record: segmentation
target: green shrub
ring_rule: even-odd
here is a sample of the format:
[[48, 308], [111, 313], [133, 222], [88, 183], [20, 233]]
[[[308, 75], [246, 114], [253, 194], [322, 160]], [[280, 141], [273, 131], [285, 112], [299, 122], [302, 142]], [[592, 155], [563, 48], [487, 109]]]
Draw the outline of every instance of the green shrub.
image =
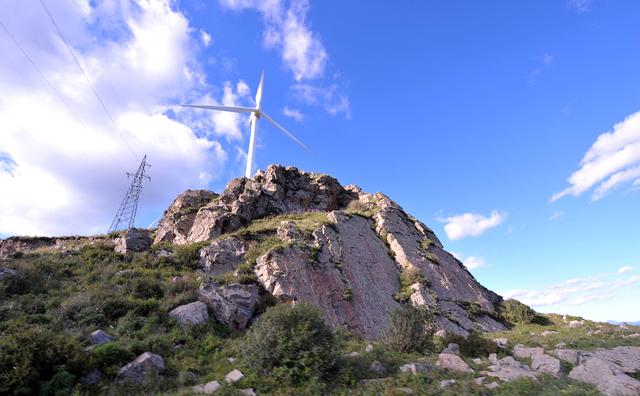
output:
[[[30, 326], [17, 333], [0, 338], [0, 394], [38, 394], [41, 386], [45, 386], [54, 376], [58, 375], [50, 386], [55, 387], [57, 382], [67, 383], [69, 378], [68, 374], [79, 375], [87, 368], [87, 360], [80, 344], [66, 334], [53, 332], [40, 326]], [[58, 374], [64, 371], [66, 374]]]
[[200, 250], [211, 243], [208, 241], [185, 245], [174, 245], [172, 248], [173, 253], [172, 260], [177, 267], [180, 268], [196, 269], [199, 268]]
[[514, 299], [509, 299], [501, 302], [498, 308], [498, 312], [501, 319], [511, 324], [529, 324], [534, 322], [537, 315], [535, 311], [528, 306]]
[[242, 354], [248, 366], [260, 373], [266, 374], [270, 373], [287, 383], [300, 383], [311, 378], [325, 376], [335, 366], [335, 357], [337, 353], [337, 343], [333, 331], [324, 323], [319, 309], [303, 303], [292, 306], [283, 304], [269, 308], [251, 328], [244, 338], [241, 349]]
[[402, 269], [399, 276], [400, 291], [393, 296], [396, 301], [403, 303], [409, 302], [410, 297], [415, 291], [410, 287], [417, 282], [425, 287], [429, 287], [430, 283], [427, 277], [423, 273], [420, 269], [412, 267]]
[[394, 311], [391, 316], [390, 325], [381, 338], [381, 342], [387, 349], [398, 352], [424, 352], [433, 348], [432, 339], [435, 329], [433, 314], [428, 310], [421, 308], [416, 308], [409, 306], [404, 306]]
[[483, 337], [479, 333], [472, 332], [466, 339], [461, 336], [457, 336], [452, 334], [448, 334], [444, 337], [438, 337], [437, 340], [438, 345], [436, 345], [437, 350], [442, 350], [450, 343], [455, 343], [459, 345], [460, 349], [460, 355], [473, 358], [480, 357], [485, 357], [492, 353], [498, 353], [498, 348], [495, 342]]

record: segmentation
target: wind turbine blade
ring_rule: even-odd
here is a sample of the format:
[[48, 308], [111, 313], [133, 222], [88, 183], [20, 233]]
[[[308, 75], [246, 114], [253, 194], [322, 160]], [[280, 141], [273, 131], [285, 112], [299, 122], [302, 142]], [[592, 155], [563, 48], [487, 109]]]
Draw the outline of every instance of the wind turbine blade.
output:
[[256, 106], [259, 110], [260, 107], [262, 94], [263, 89], [264, 71], [262, 71], [259, 84], [257, 89], [256, 94], [255, 100], [256, 102]]
[[279, 129], [286, 135], [295, 142], [299, 145], [306, 150], [308, 150], [308, 147], [292, 134], [283, 127], [276, 122], [264, 112], [261, 112], [261, 116], [268, 120], [270, 122]]
[[203, 109], [212, 110], [224, 111], [238, 113], [252, 113], [257, 110], [254, 108], [235, 106], [227, 106], [205, 105], [195, 105], [183, 104], [182, 107], [186, 107]]

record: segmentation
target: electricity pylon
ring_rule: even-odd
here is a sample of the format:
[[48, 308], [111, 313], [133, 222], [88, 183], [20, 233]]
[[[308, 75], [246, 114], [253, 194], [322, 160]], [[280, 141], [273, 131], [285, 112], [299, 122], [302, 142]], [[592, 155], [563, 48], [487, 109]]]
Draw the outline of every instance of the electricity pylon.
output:
[[125, 229], [129, 229], [133, 227], [135, 220], [140, 193], [142, 189], [142, 183], [145, 178], [151, 181], [150, 177], [145, 174], [147, 168], [152, 165], [146, 164], [146, 155], [145, 155], [136, 173], [135, 174], [127, 172], [126, 173], [128, 177], [134, 176], [132, 182], [109, 229], [109, 232]]

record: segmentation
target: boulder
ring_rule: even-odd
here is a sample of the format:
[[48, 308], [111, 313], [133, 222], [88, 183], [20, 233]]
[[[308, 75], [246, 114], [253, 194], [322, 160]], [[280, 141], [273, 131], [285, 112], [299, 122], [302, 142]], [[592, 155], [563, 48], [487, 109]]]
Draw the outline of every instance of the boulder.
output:
[[438, 358], [436, 365], [444, 369], [453, 371], [464, 372], [473, 372], [473, 369], [463, 360], [458, 356], [453, 354], [447, 353], [439, 353]]
[[117, 382], [122, 383], [128, 382], [138, 384], [142, 383], [146, 379], [154, 377], [160, 374], [165, 370], [164, 361], [162, 357], [158, 355], [149, 352], [145, 352], [137, 357], [135, 360], [122, 367], [117, 374]]
[[211, 381], [205, 384], [194, 385], [191, 390], [195, 393], [208, 394], [212, 394], [216, 392], [221, 386], [221, 384], [217, 381]]
[[489, 366], [490, 372], [483, 372], [480, 374], [496, 377], [504, 381], [510, 381], [524, 377], [535, 378], [536, 374], [530, 368], [530, 367], [519, 362], [509, 355], [507, 357], [497, 360], [495, 364]]
[[89, 341], [92, 346], [98, 345], [110, 342], [113, 340], [113, 337], [102, 330], [99, 329], [92, 332], [89, 336]]
[[569, 327], [572, 328], [576, 328], [582, 326], [582, 325], [581, 321], [573, 320], [569, 322]]
[[200, 250], [200, 267], [206, 272], [214, 276], [220, 275], [233, 270], [243, 262], [247, 246], [245, 242], [240, 238], [236, 236], [232, 236], [211, 242], [211, 245], [205, 247]]
[[565, 349], [554, 349], [551, 353], [561, 360], [565, 361], [569, 363], [574, 366], [578, 364], [579, 357], [581, 352], [577, 350]]
[[493, 341], [497, 346], [501, 348], [505, 348], [508, 344], [509, 342], [507, 338], [494, 338]]
[[259, 295], [257, 286], [253, 284], [232, 284], [224, 286], [211, 282], [201, 284], [199, 291], [199, 300], [208, 306], [216, 320], [234, 330], [244, 329], [252, 318]]
[[278, 237], [284, 241], [289, 242], [294, 242], [299, 240], [303, 237], [295, 222], [293, 221], [282, 221], [279, 226], [276, 233]]
[[558, 376], [561, 371], [561, 367], [560, 360], [556, 358], [550, 356], [546, 354], [532, 354], [531, 357], [531, 368], [535, 371], [546, 373], [550, 374], [554, 376]]
[[254, 389], [252, 388], [244, 388], [242, 389], [241, 389], [237, 392], [242, 396], [256, 396], [256, 393]]
[[387, 371], [383, 364], [379, 361], [378, 360], [374, 360], [371, 365], [370, 364], [369, 370], [383, 377], [387, 374]]
[[429, 366], [426, 364], [418, 362], [413, 362], [415, 363], [411, 363], [405, 364], [399, 367], [400, 372], [413, 375], [424, 374], [428, 373], [430, 370]]
[[373, 345], [371, 344], [367, 344], [367, 346], [365, 348], [365, 352], [369, 353], [373, 351], [374, 349]]
[[179, 306], [169, 312], [169, 316], [177, 320], [178, 324], [182, 327], [189, 326], [206, 322], [209, 318], [206, 304], [198, 301]]
[[544, 349], [540, 347], [536, 347], [528, 348], [520, 344], [516, 344], [513, 349], [513, 356], [516, 358], [530, 358], [535, 355], [541, 355], [544, 353]]
[[91, 386], [97, 383], [101, 380], [102, 376], [102, 375], [101, 371], [97, 368], [96, 368], [92, 370], [87, 374], [80, 378], [80, 383], [86, 386]]
[[244, 378], [244, 374], [240, 371], [238, 369], [234, 369], [225, 375], [225, 382], [229, 383], [229, 384], [237, 382], [243, 379]]
[[447, 347], [443, 349], [442, 353], [450, 354], [459, 355], [460, 351], [460, 348], [458, 344], [454, 343], [449, 343]]
[[575, 366], [569, 374], [569, 378], [594, 385], [597, 389], [605, 395], [616, 396], [637, 396], [640, 392], [640, 381], [637, 380], [625, 374], [621, 367], [614, 363], [605, 360], [595, 356], [581, 356], [579, 365]]
[[447, 380], [442, 380], [439, 385], [441, 389], [446, 389], [450, 387], [456, 383], [457, 381], [453, 379], [449, 379]]
[[15, 277], [16, 275], [16, 271], [12, 269], [2, 268], [0, 268], [0, 280], [4, 279], [5, 278]]
[[126, 231], [124, 235], [116, 240], [114, 249], [115, 251], [123, 254], [131, 252], [143, 252], [149, 250], [152, 244], [152, 240], [149, 234], [149, 231], [144, 229], [131, 228]]

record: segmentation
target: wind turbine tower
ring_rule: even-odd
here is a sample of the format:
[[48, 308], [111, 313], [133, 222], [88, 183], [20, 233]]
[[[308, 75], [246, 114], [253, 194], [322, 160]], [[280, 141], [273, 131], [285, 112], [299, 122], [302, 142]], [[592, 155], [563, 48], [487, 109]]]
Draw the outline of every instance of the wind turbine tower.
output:
[[304, 149], [308, 149], [300, 140], [275, 121], [262, 110], [261, 105], [261, 101], [263, 88], [264, 72], [262, 72], [256, 93], [255, 100], [255, 107], [228, 106], [206, 105], [184, 104], [183, 107], [187, 107], [230, 112], [243, 114], [247, 113], [251, 114], [249, 119], [251, 132], [247, 156], [247, 160], [245, 176], [251, 179], [253, 172], [253, 167], [255, 152], [255, 144], [258, 121], [263, 117]]

